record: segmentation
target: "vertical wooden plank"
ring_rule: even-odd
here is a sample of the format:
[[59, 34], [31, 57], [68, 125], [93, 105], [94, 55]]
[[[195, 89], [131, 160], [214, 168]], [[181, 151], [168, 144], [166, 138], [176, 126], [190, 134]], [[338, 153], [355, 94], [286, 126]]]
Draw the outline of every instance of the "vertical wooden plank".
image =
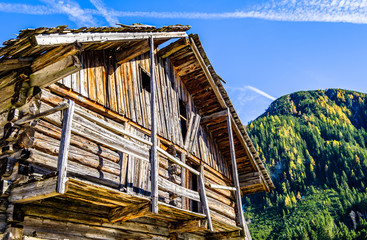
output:
[[80, 77], [79, 75], [80, 81], [79, 80], [80, 86], [80, 93], [82, 96], [89, 97], [88, 92], [88, 82], [86, 78], [87, 77], [86, 70], [87, 69], [86, 62], [86, 58], [84, 53], [81, 57], [82, 70], [81, 68], [80, 73]]
[[[97, 101], [97, 96], [96, 91], [97, 93], [96, 86], [96, 75], [95, 70], [96, 72], [96, 67], [94, 63], [95, 58], [88, 58], [87, 61], [88, 67], [87, 72], [88, 92], [89, 98], [95, 101]], [[92, 54], [88, 54], [88, 56], [90, 55]]]
[[150, 42], [150, 58], [151, 62], [150, 66], [151, 76], [150, 88], [151, 90], [151, 126], [152, 124], [151, 133], [151, 140], [152, 144], [151, 153], [151, 181], [152, 185], [151, 189], [152, 207], [152, 212], [158, 214], [158, 171], [157, 144], [157, 123], [156, 100], [156, 91], [155, 68], [155, 63], [154, 44], [154, 40], [151, 36], [149, 40]]
[[128, 90], [128, 102], [130, 110], [130, 117], [134, 122], [136, 121], [135, 106], [134, 98], [133, 83], [132, 72], [133, 70], [131, 65], [131, 61], [135, 61], [135, 59], [134, 59], [129, 62], [128, 61], [127, 68], [128, 80], [127, 84]]
[[127, 161], [128, 164], [127, 167], [126, 186], [128, 195], [129, 194], [133, 194], [134, 181], [135, 169], [135, 158], [129, 155]]
[[108, 73], [107, 75], [109, 91], [109, 95], [110, 109], [116, 112], [118, 112], [118, 108], [117, 95], [118, 92], [116, 86], [116, 81], [114, 72], [115, 65], [112, 56], [113, 55], [109, 52], [108, 56], [107, 54], [108, 62], [107, 60]]
[[122, 115], [124, 115], [124, 104], [123, 89], [123, 85], [121, 75], [121, 67], [114, 63], [114, 67], [115, 69], [114, 74], [116, 82], [116, 86], [117, 92], [116, 91], [117, 99], [117, 108], [118, 108], [117, 112]]
[[251, 236], [244, 218], [243, 210], [242, 205], [241, 193], [238, 176], [236, 157], [235, 153], [234, 142], [232, 126], [231, 119], [231, 114], [229, 108], [227, 108], [227, 122], [229, 139], [230, 147], [230, 151], [232, 163], [233, 178], [236, 189], [235, 193], [238, 213], [239, 223], [240, 221], [240, 226], [242, 229], [242, 234], [246, 236], [246, 239], [251, 240]]
[[141, 110], [140, 108], [141, 106], [139, 98], [140, 94], [139, 95], [138, 87], [140, 84], [139, 69], [137, 65], [137, 59], [134, 59], [131, 63], [131, 68], [132, 84], [133, 94], [133, 98], [135, 109], [134, 108], [136, 115], [136, 121], [141, 125], [142, 123]]
[[200, 167], [199, 184], [199, 192], [201, 200], [202, 207], [207, 217], [209, 231], [213, 231], [213, 227], [211, 219], [210, 208], [209, 210], [208, 200], [206, 194], [205, 186], [204, 181], [204, 168], [202, 163]]
[[62, 133], [59, 150], [58, 161], [58, 168], [57, 166], [58, 171], [57, 192], [63, 194], [65, 193], [65, 186], [67, 178], [67, 164], [69, 147], [70, 143], [71, 131], [72, 120], [74, 111], [74, 103], [72, 100], [68, 100], [69, 107], [68, 108], [64, 110], [64, 115], [62, 129]]
[[197, 115], [196, 113], [195, 120], [193, 127], [192, 132], [190, 136], [190, 139], [188, 143], [187, 151], [191, 152], [192, 148], [192, 147], [195, 143], [198, 130], [200, 126], [200, 121], [201, 117], [198, 113]]

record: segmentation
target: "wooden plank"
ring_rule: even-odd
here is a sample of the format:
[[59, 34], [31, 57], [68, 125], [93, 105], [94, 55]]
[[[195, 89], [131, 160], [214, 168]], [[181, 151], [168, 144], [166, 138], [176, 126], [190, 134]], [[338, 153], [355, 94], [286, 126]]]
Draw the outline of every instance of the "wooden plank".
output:
[[30, 83], [31, 87], [33, 86], [37, 86], [41, 88], [42, 88], [56, 82], [64, 77], [76, 72], [80, 70], [81, 69], [81, 65], [79, 59], [74, 55], [73, 55], [63, 58], [63, 59], [44, 68], [31, 74], [30, 77]]
[[172, 182], [161, 177], [160, 178], [159, 176], [158, 181], [159, 188], [163, 189], [163, 190], [171, 192], [180, 196], [183, 196], [190, 199], [200, 202], [200, 197], [198, 192], [185, 188], [179, 185]]
[[237, 164], [235, 150], [232, 125], [231, 114], [229, 108], [227, 108], [227, 122], [229, 139], [230, 147], [230, 151], [232, 163], [232, 168], [233, 178], [234, 184], [236, 188], [236, 192], [235, 192], [237, 207], [237, 212], [239, 220], [242, 233], [242, 235], [246, 237], [247, 240], [251, 240], [252, 239], [243, 214], [243, 209], [242, 205], [241, 192], [239, 181], [237, 168]]
[[202, 206], [203, 210], [206, 215], [208, 223], [208, 229], [211, 231], [213, 231], [213, 227], [212, 222], [211, 215], [209, 207], [208, 199], [207, 199], [205, 187], [204, 180], [204, 169], [202, 164], [200, 168], [199, 183], [199, 190]]
[[187, 151], [191, 134], [193, 126], [193, 121], [195, 114], [193, 111], [190, 115], [189, 122], [188, 126], [187, 131], [186, 137], [184, 141], [184, 149]]
[[196, 175], [200, 175], [200, 172], [199, 172], [186, 164], [182, 162], [166, 152], [166, 151], [158, 147], [157, 148], [158, 152], [162, 154], [171, 161], [180, 166], [188, 170], [194, 174]]
[[61, 194], [56, 191], [57, 181], [57, 177], [53, 177], [42, 181], [39, 181], [26, 184], [16, 187], [11, 190], [9, 198], [9, 202], [14, 203], [25, 203], [43, 199], [59, 195]]
[[29, 115], [21, 119], [17, 120], [14, 124], [19, 125], [35, 120], [41, 118], [59, 111], [61, 111], [68, 108], [69, 106], [69, 104], [67, 103], [61, 103], [61, 104], [51, 109], [44, 111], [44, 112], [33, 115]]
[[159, 50], [157, 54], [158, 54], [159, 57], [164, 58], [168, 57], [176, 52], [177, 52], [183, 48], [184, 48], [189, 45], [189, 40], [186, 38], [182, 38], [178, 40], [163, 48]]
[[111, 41], [123, 41], [142, 40], [146, 39], [147, 40], [152, 38], [157, 39], [163, 39], [178, 38], [187, 37], [187, 34], [184, 32], [83, 32], [79, 33], [63, 33], [43, 34], [39, 34], [34, 36], [34, 41], [37, 45], [41, 46], [58, 45], [62, 45], [74, 43], [76, 41], [82, 43], [104, 42]]
[[66, 185], [67, 176], [68, 154], [70, 142], [71, 132], [72, 121], [74, 112], [74, 103], [72, 100], [68, 100], [68, 103], [69, 107], [65, 110], [64, 111], [64, 115], [62, 129], [62, 134], [60, 144], [58, 159], [58, 164], [57, 169], [58, 171], [57, 192], [61, 194], [64, 194]]
[[215, 184], [211, 184], [210, 182], [209, 186], [210, 188], [215, 189], [221, 189], [233, 191], [236, 191], [236, 188], [234, 187], [227, 186]]
[[201, 124], [204, 124], [215, 120], [219, 118], [227, 116], [227, 111], [226, 109], [218, 112], [216, 112], [206, 116], [202, 117], [201, 122]]
[[187, 149], [190, 153], [192, 150], [192, 148], [197, 138], [197, 133], [200, 126], [200, 120], [201, 118], [199, 114], [196, 114], [195, 119], [194, 125], [192, 131], [190, 135], [190, 140], [189, 140]]
[[118, 64], [121, 64], [141, 55], [147, 52], [149, 52], [150, 48], [149, 42], [146, 40], [142, 40], [144, 41], [139, 42], [131, 47], [127, 49], [125, 48], [121, 49], [116, 52], [116, 60]]
[[218, 100], [220, 104], [223, 109], [227, 108], [227, 106], [214, 80], [211, 75], [211, 74], [202, 57], [193, 39], [191, 37], [190, 39], [190, 45], [199, 63], [205, 74], [208, 81]]
[[156, 92], [157, 86], [156, 88], [155, 71], [155, 65], [154, 42], [154, 38], [150, 36], [149, 40], [150, 46], [150, 62], [151, 60], [150, 66], [151, 80], [150, 84], [151, 94], [151, 139], [152, 143], [151, 154], [151, 182], [152, 186], [151, 188], [152, 208], [152, 212], [156, 214], [158, 213], [158, 170], [159, 172], [158, 165], [158, 159], [157, 148], [158, 150], [157, 141], [157, 120], [156, 99]]

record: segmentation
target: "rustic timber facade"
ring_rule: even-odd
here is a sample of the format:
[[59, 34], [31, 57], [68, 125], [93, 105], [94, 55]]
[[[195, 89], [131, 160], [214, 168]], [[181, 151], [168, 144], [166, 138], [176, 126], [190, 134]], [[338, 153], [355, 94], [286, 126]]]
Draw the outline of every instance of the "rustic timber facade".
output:
[[[0, 131], [1, 141], [0, 164], [1, 184], [0, 229], [4, 239], [251, 239], [242, 210], [241, 195], [272, 190], [274, 186], [222, 85], [222, 79], [216, 74], [207, 57], [197, 35], [187, 35], [188, 26], [177, 25], [159, 28], [136, 24], [122, 27], [68, 29], [64, 26], [23, 30], [16, 39], [6, 41], [0, 51]], [[160, 50], [157, 46], [171, 39], [177, 39]]]

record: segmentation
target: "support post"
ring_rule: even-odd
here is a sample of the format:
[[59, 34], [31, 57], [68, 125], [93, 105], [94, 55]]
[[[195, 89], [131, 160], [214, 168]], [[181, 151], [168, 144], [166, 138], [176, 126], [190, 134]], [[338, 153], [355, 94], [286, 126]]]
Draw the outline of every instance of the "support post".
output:
[[[185, 168], [181, 167], [181, 186], [185, 188], [186, 188], [186, 172], [187, 170]], [[183, 209], [186, 209], [186, 204], [187, 206], [186, 201], [187, 199], [186, 198], [182, 196], [181, 198], [182, 206]], [[186, 164], [186, 153], [181, 153], [181, 162], [182, 162]]]
[[230, 147], [230, 151], [232, 163], [232, 167], [234, 184], [236, 189], [235, 193], [236, 197], [237, 210], [242, 234], [245, 235], [245, 239], [247, 240], [251, 240], [252, 239], [246, 223], [244, 217], [244, 215], [242, 205], [241, 192], [240, 188], [238, 175], [236, 158], [234, 145], [233, 130], [232, 132], [231, 114], [229, 108], [227, 108], [227, 122], [228, 132]]
[[212, 224], [210, 211], [208, 201], [206, 194], [205, 186], [204, 181], [204, 169], [203, 165], [200, 166], [199, 185], [199, 192], [201, 200], [203, 210], [207, 217], [209, 231], [213, 231], [213, 226]]
[[68, 108], [64, 110], [64, 115], [63, 119], [62, 132], [59, 151], [58, 160], [58, 168], [57, 166], [58, 174], [57, 187], [56, 189], [57, 193], [64, 194], [65, 192], [65, 188], [67, 177], [67, 164], [69, 147], [70, 143], [71, 131], [72, 120], [74, 111], [74, 101], [68, 99], [68, 103], [69, 107]]
[[149, 38], [150, 50], [150, 69], [151, 77], [150, 81], [151, 97], [151, 104], [150, 102], [151, 108], [151, 140], [152, 144], [151, 151], [151, 185], [152, 183], [151, 189], [152, 213], [158, 214], [158, 169], [157, 146], [157, 123], [156, 100], [156, 92], [155, 69], [155, 63], [154, 44], [154, 40], [152, 36]]

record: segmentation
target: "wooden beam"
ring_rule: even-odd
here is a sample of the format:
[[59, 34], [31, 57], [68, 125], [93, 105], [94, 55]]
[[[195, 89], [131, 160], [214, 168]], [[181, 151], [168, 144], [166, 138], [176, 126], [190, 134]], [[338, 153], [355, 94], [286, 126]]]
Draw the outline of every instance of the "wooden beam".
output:
[[33, 62], [31, 66], [32, 71], [35, 72], [43, 68], [59, 61], [66, 57], [73, 55], [77, 53], [82, 50], [82, 48], [81, 44], [75, 43], [74, 41], [74, 43], [68, 46], [60, 46], [53, 49], [47, 52], [36, 58]]
[[118, 207], [110, 210], [109, 217], [109, 219], [111, 223], [120, 222], [125, 222], [125, 221], [141, 217], [145, 217], [149, 215], [150, 211], [150, 205], [149, 201], [144, 203], [138, 204], [133, 204], [129, 206], [123, 207]]
[[234, 231], [230, 232], [226, 232], [210, 233], [207, 235], [207, 239], [212, 240], [235, 240], [244, 239], [242, 238], [239, 231]]
[[168, 57], [176, 52], [189, 45], [189, 40], [185, 37], [186, 38], [182, 38], [161, 49], [158, 51], [157, 55], [162, 58], [164, 58]]
[[30, 87], [37, 86], [41, 88], [42, 88], [52, 84], [56, 82], [60, 79], [78, 71], [82, 68], [82, 66], [79, 60], [79, 58], [74, 55], [73, 55], [63, 58], [63, 59], [44, 68], [38, 71], [31, 74], [30, 77]]
[[38, 119], [54, 113], [60, 111], [61, 111], [69, 107], [68, 103], [61, 103], [61, 104], [51, 109], [44, 111], [44, 112], [33, 115], [29, 115], [25, 117], [14, 122], [14, 124], [18, 125], [22, 124]]
[[227, 106], [216, 84], [214, 80], [211, 75], [211, 74], [202, 57], [193, 39], [191, 37], [190, 40], [190, 45], [200, 65], [203, 70], [206, 77], [219, 102], [222, 108], [226, 110]]
[[234, 142], [232, 125], [231, 116], [229, 108], [227, 108], [227, 122], [229, 139], [230, 147], [230, 152], [231, 156], [232, 164], [233, 179], [236, 190], [235, 194], [236, 198], [237, 208], [237, 212], [240, 224], [240, 226], [242, 229], [242, 234], [244, 237], [245, 235], [247, 240], [251, 240], [251, 236], [244, 218], [243, 211], [240, 186], [238, 176], [237, 163], [236, 159]]
[[196, 175], [200, 175], [200, 172], [199, 172], [186, 164], [182, 162], [166, 152], [166, 151], [158, 147], [157, 148], [158, 152], [159, 152], [171, 161], [180, 166], [188, 170], [194, 174]]
[[70, 44], [76, 41], [82, 43], [110, 42], [115, 41], [125, 41], [142, 40], [146, 39], [147, 40], [151, 38], [158, 39], [166, 39], [187, 37], [186, 32], [96, 32], [84, 32], [80, 33], [67, 33], [39, 34], [34, 36], [34, 43], [40, 46], [61, 45]]
[[60, 193], [56, 192], [57, 178], [58, 177], [53, 177], [42, 181], [38, 181], [26, 184], [16, 187], [11, 190], [9, 198], [9, 202], [14, 203], [26, 203], [43, 199], [60, 195]]
[[147, 52], [150, 50], [150, 46], [148, 41], [144, 40], [141, 42], [136, 43], [134, 46], [133, 46], [127, 49], [126, 48], [120, 49], [116, 52], [116, 60], [118, 64], [121, 64], [130, 60]]
[[189, 120], [189, 124], [187, 129], [187, 133], [185, 137], [184, 144], [184, 148], [187, 152], [187, 148], [190, 138], [190, 134], [192, 131], [193, 124], [193, 120], [195, 115], [193, 112], [190, 116]]
[[204, 179], [204, 168], [202, 164], [200, 167], [199, 184], [199, 190], [201, 201], [202, 207], [207, 218], [208, 224], [208, 229], [211, 231], [213, 231], [213, 226], [210, 212], [208, 200], [206, 194]]
[[152, 144], [151, 151], [151, 188], [152, 210], [153, 213], [158, 214], [158, 176], [159, 168], [158, 164], [157, 143], [157, 116], [158, 114], [156, 108], [156, 93], [157, 87], [156, 89], [155, 64], [154, 41], [153, 35], [149, 37], [150, 52], [150, 69], [151, 77], [150, 81], [151, 97], [150, 101], [151, 109], [151, 140]]
[[158, 180], [159, 188], [160, 188], [169, 192], [171, 192], [180, 196], [183, 196], [190, 199], [200, 202], [200, 197], [198, 192], [185, 188], [179, 185], [165, 179], [161, 177], [159, 177]]
[[172, 233], [179, 233], [190, 232], [203, 231], [207, 230], [208, 226], [208, 221], [205, 219], [198, 219], [196, 220], [191, 220], [175, 222], [169, 226], [169, 232]]
[[214, 184], [209, 183], [209, 187], [213, 189], [221, 189], [225, 190], [236, 191], [236, 188], [234, 187], [226, 186], [222, 185]]
[[201, 122], [201, 124], [204, 124], [212, 121], [217, 119], [221, 117], [226, 117], [227, 115], [227, 111], [226, 109], [221, 111], [202, 117]]
[[0, 71], [8, 71], [26, 67], [30, 66], [32, 63], [33, 58], [28, 57], [26, 58], [7, 59], [4, 59], [0, 60]]
[[65, 190], [66, 185], [67, 175], [68, 155], [70, 143], [72, 122], [74, 111], [74, 103], [72, 100], [68, 100], [68, 103], [69, 107], [65, 110], [64, 111], [64, 115], [62, 129], [62, 133], [61, 137], [60, 144], [57, 169], [58, 171], [57, 192], [61, 194], [64, 194], [66, 189]]
[[[186, 169], [182, 168], [181, 171], [180, 178], [181, 176], [181, 186], [185, 188], [186, 188]], [[181, 200], [182, 208], [185, 209], [186, 209], [187, 204], [187, 200], [186, 198], [182, 196]], [[181, 153], [180, 159], [182, 163], [186, 164], [186, 153]]]

